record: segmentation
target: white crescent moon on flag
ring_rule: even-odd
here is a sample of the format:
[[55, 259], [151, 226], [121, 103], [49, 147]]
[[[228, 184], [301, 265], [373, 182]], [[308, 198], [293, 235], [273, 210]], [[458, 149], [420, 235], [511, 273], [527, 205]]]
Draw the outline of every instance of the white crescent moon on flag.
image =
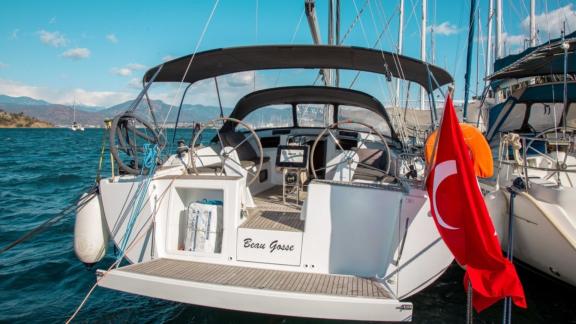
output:
[[455, 230], [459, 229], [448, 224], [444, 221], [440, 213], [438, 212], [436, 200], [436, 194], [438, 186], [447, 178], [452, 175], [457, 174], [456, 161], [454, 160], [449, 160], [440, 163], [435, 167], [432, 196], [433, 204], [434, 211], [437, 218], [438, 223], [444, 228], [451, 230]]

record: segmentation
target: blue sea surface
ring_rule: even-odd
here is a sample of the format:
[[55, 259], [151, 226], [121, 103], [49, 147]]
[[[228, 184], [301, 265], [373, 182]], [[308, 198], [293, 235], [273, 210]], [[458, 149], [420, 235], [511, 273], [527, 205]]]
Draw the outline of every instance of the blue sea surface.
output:
[[[67, 129], [0, 129], [0, 247], [5, 246], [75, 202], [79, 195], [95, 182], [104, 129], [88, 129], [84, 132], [73, 132]], [[73, 249], [74, 216], [71, 214], [43, 232], [0, 255], [0, 322], [17, 323], [62, 323], [71, 316], [95, 282], [95, 269], [108, 269], [115, 259], [113, 249], [109, 247], [107, 256], [93, 268], [88, 268], [76, 259]], [[122, 293], [98, 287], [75, 320], [81, 322], [124, 322], [131, 323], [154, 322], [201, 323], [344, 323], [340, 321], [316, 320], [237, 312], [182, 304]], [[576, 289], [540, 276], [520, 267], [519, 272], [528, 300], [528, 310], [514, 308], [513, 319], [514, 323], [576, 323]], [[463, 271], [454, 264], [436, 283], [410, 299], [414, 304], [414, 323], [461, 323], [465, 322], [466, 298], [462, 284]], [[475, 323], [502, 323], [502, 308], [500, 303], [475, 316]], [[104, 164], [104, 175], [109, 174], [109, 160], [106, 152]], [[178, 137], [186, 135], [180, 132]]]

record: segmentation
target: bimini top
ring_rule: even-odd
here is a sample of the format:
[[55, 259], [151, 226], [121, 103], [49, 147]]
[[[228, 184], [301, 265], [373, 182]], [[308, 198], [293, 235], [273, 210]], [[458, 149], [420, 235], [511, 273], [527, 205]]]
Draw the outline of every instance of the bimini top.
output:
[[576, 32], [566, 36], [564, 40], [560, 39], [555, 39], [541, 45], [527, 49], [521, 53], [507, 56], [495, 61], [494, 66], [495, 73], [488, 77], [489, 80], [497, 80], [549, 75], [556, 74], [562, 74], [564, 71], [564, 50], [561, 44], [565, 43], [569, 46], [568, 53], [568, 60], [567, 73], [576, 73]]
[[498, 133], [503, 132], [516, 131], [526, 133], [536, 133], [554, 127], [561, 125], [562, 119], [565, 115], [567, 125], [571, 127], [576, 127], [576, 82], [567, 83], [568, 89], [567, 107], [564, 106], [563, 99], [563, 82], [532, 85], [518, 90], [507, 98], [507, 100], [490, 108], [488, 122], [488, 130], [485, 137], [490, 141], [495, 138]]
[[[242, 120], [250, 113], [262, 107], [281, 104], [297, 104], [301, 103], [310, 104], [333, 104], [338, 110], [338, 106], [343, 105], [352, 106], [366, 109], [375, 113], [383, 118], [388, 125], [392, 139], [397, 137], [389, 117], [385, 109], [379, 100], [365, 93], [350, 89], [319, 86], [292, 86], [290, 87], [283, 87], [260, 90], [249, 94], [240, 99], [231, 113], [229, 117]], [[224, 125], [223, 130], [229, 127], [233, 127], [236, 125], [232, 123], [229, 125]]]
[[[426, 89], [434, 90], [440, 87], [453, 82], [451, 75], [446, 71], [436, 66], [408, 57], [379, 50], [355, 47], [304, 45], [276, 45], [272, 46], [262, 46], [240, 47], [211, 50], [181, 57], [164, 63], [148, 70], [144, 76], [144, 82], [149, 82], [157, 71], [162, 68], [153, 82], [178, 82], [182, 81], [190, 83], [222, 75], [246, 71], [277, 69], [316, 68], [334, 68], [377, 73], [418, 83]], [[430, 70], [431, 78], [427, 77]]]

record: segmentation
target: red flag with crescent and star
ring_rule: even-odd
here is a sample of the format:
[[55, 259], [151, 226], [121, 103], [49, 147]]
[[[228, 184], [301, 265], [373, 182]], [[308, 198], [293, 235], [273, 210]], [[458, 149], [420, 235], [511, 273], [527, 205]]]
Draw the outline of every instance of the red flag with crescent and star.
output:
[[473, 290], [473, 304], [478, 313], [504, 297], [510, 297], [517, 306], [526, 308], [526, 302], [522, 285], [517, 275], [514, 265], [504, 257], [495, 231], [477, 181], [470, 152], [465, 143], [452, 102], [451, 96], [448, 94], [436, 146], [436, 152], [432, 167], [426, 183], [434, 220], [442, 238], [459, 264], [466, 267], [464, 282], [467, 289], [469, 279]]

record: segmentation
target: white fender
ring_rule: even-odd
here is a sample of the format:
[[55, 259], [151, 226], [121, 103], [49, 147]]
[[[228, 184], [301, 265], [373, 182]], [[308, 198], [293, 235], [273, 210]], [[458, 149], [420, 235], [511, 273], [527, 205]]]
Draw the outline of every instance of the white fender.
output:
[[88, 200], [86, 204], [77, 208], [74, 232], [74, 247], [75, 253], [79, 260], [87, 264], [92, 264], [96, 263], [102, 259], [106, 252], [106, 248], [109, 235], [105, 222], [104, 212], [101, 203], [101, 199], [97, 193], [86, 194], [86, 192], [79, 201], [84, 201]]

